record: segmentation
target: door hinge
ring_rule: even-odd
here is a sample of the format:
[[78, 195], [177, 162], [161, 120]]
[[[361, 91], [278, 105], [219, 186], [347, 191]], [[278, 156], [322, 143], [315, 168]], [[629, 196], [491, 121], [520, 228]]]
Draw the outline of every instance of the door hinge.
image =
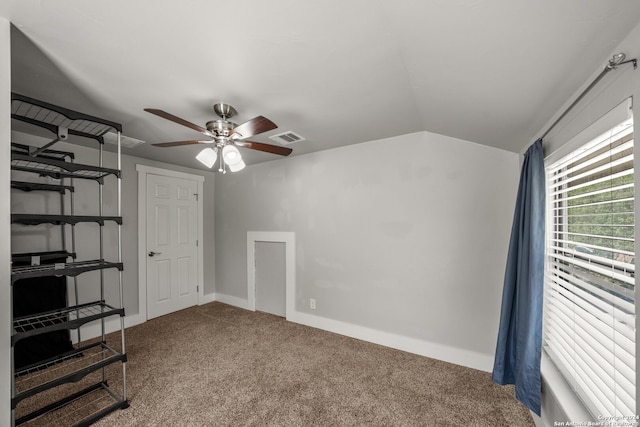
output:
[[194, 195], [196, 199], [197, 202], [199, 199], [199, 194], [198, 193], [194, 193]]
[[196, 240], [196, 247], [200, 246], [199, 245], [199, 240]]
[[199, 286], [195, 287], [197, 288], [197, 292], [199, 292]]

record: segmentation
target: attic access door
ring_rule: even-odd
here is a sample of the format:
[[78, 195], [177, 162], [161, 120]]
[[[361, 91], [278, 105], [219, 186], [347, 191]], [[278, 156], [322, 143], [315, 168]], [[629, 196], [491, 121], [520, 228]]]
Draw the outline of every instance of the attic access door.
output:
[[255, 243], [255, 306], [256, 310], [282, 317], [286, 317], [286, 269], [285, 252], [286, 248], [284, 242], [264, 242], [260, 241]]
[[[284, 243], [284, 251], [285, 311], [284, 316], [290, 321], [295, 312], [295, 233], [291, 232], [261, 232], [249, 231], [247, 234], [247, 270], [248, 310], [256, 311], [256, 248], [258, 245], [258, 256], [260, 256], [260, 242]], [[275, 257], [281, 262], [283, 258], [280, 255]]]
[[197, 305], [202, 297], [203, 264], [202, 255], [202, 196], [202, 187], [203, 177], [166, 170], [146, 167], [138, 165], [139, 179], [139, 280], [140, 313], [149, 319]]

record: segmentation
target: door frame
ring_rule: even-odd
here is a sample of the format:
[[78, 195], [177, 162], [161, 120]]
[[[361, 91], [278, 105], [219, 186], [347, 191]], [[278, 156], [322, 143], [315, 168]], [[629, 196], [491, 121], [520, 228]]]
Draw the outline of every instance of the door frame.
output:
[[138, 273], [139, 303], [139, 314], [145, 322], [147, 318], [147, 250], [146, 246], [147, 238], [147, 177], [149, 174], [196, 181], [197, 185], [198, 202], [196, 211], [197, 217], [197, 255], [198, 269], [196, 278], [198, 287], [197, 298], [197, 305], [203, 304], [204, 298], [204, 258], [203, 249], [204, 245], [203, 232], [203, 216], [204, 196], [203, 185], [205, 178], [202, 176], [144, 165], [136, 164], [136, 170], [138, 173]]
[[295, 232], [267, 232], [247, 231], [247, 305], [248, 310], [255, 311], [255, 289], [256, 281], [255, 275], [256, 271], [255, 266], [255, 242], [268, 242], [285, 243], [285, 318], [290, 321], [295, 309]]

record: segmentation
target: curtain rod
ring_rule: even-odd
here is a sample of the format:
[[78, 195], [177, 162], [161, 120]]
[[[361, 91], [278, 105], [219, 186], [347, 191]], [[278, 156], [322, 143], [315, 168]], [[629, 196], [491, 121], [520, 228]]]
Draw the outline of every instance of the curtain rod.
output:
[[617, 67], [628, 63], [632, 63], [634, 69], [637, 69], [637, 60], [635, 59], [625, 60], [625, 53], [620, 53], [613, 55], [613, 58], [609, 60], [607, 65], [588, 87], [583, 90], [582, 92], [566, 110], [559, 116], [540, 138], [540, 139], [544, 139], [555, 126], [565, 117], [586, 94], [609, 72], [617, 69]]

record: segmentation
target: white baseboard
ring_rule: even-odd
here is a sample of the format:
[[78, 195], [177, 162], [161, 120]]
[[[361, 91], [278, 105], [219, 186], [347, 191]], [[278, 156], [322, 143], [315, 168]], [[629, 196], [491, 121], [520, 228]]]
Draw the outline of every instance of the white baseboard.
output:
[[[493, 366], [493, 356], [485, 354], [439, 344], [364, 327], [358, 325], [295, 311], [286, 317], [288, 321], [312, 327], [396, 349], [423, 356], [463, 366], [491, 373]], [[248, 303], [246, 299], [220, 294], [215, 294], [215, 300], [227, 304], [248, 310]]]
[[287, 319], [293, 322], [377, 344], [415, 354], [475, 369], [490, 372], [493, 366], [493, 357], [488, 355], [471, 351], [430, 342], [364, 327], [344, 322], [299, 312], [295, 312]]
[[248, 310], [248, 299], [216, 293], [214, 295], [214, 301], [216, 301], [230, 305], [247, 310]]
[[212, 293], [208, 294], [204, 294], [202, 298], [199, 302], [198, 305], [201, 305], [209, 303], [216, 301], [216, 295], [215, 293]]
[[[491, 372], [493, 365], [493, 357], [485, 354], [448, 346], [377, 330], [349, 323], [295, 311], [287, 317], [288, 321], [304, 325], [400, 350], [419, 355], [487, 372]], [[216, 301], [248, 310], [248, 299], [216, 293], [204, 295], [203, 304]], [[99, 321], [95, 321], [83, 326], [81, 330], [81, 336], [82, 340], [98, 337], [101, 333], [101, 325]], [[137, 325], [146, 322], [146, 318], [139, 314], [125, 316], [125, 328]], [[117, 316], [105, 320], [105, 333], [116, 332], [120, 327], [120, 320]], [[77, 342], [77, 334], [72, 330], [71, 337], [73, 342]]]

